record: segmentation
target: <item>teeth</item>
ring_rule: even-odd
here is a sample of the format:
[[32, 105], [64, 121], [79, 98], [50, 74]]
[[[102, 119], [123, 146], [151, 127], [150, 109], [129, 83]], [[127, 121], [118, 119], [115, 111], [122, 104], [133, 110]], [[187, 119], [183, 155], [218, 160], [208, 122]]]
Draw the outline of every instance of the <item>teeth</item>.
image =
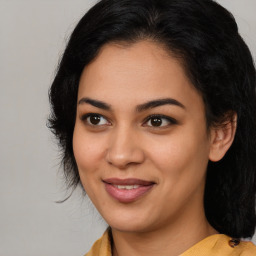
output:
[[139, 187], [139, 185], [113, 185], [117, 188], [120, 189], [124, 189], [128, 190], [135, 189]]

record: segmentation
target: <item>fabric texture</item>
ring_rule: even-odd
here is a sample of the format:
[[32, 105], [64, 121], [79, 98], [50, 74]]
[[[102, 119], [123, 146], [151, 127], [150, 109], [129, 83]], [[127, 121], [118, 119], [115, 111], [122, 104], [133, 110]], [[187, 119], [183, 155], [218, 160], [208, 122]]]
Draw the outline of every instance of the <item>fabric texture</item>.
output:
[[[256, 246], [252, 242], [246, 241], [242, 241], [237, 245], [231, 248], [230, 242], [231, 238], [225, 235], [221, 234], [216, 234], [218, 235], [213, 235], [206, 238], [199, 242], [183, 253], [179, 256], [256, 256]], [[96, 241], [89, 252], [84, 256], [112, 256], [111, 251], [111, 238], [110, 231], [106, 230], [102, 237]]]

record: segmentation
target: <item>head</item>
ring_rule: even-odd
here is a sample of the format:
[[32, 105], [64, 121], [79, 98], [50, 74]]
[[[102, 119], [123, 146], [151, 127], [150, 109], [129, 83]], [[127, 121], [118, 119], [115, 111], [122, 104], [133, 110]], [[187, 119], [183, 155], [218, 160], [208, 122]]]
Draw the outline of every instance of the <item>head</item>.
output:
[[250, 52], [239, 34], [235, 20], [230, 13], [213, 1], [207, 0], [163, 0], [159, 1], [149, 0], [103, 0], [94, 6], [80, 21], [71, 36], [61, 61], [55, 78], [50, 91], [50, 98], [52, 109], [52, 114], [50, 118], [50, 127], [58, 138], [63, 155], [63, 165], [68, 187], [75, 187], [81, 183], [77, 164], [73, 148], [73, 136], [77, 117], [79, 85], [85, 76], [88, 69], [106, 49], [117, 47], [117, 51], [121, 49], [133, 49], [141, 42], [147, 42], [160, 48], [156, 53], [160, 55], [164, 52], [173, 60], [177, 61], [200, 100], [203, 106], [205, 131], [210, 136], [211, 131], [216, 130], [221, 127], [223, 131], [235, 123], [236, 134], [222, 157], [211, 157], [206, 163], [206, 172], [204, 196], [204, 209], [208, 220], [213, 227], [220, 232], [235, 237], [248, 237], [253, 235], [256, 223], [255, 210], [255, 200], [256, 182], [255, 173], [256, 159], [256, 119], [255, 70]]

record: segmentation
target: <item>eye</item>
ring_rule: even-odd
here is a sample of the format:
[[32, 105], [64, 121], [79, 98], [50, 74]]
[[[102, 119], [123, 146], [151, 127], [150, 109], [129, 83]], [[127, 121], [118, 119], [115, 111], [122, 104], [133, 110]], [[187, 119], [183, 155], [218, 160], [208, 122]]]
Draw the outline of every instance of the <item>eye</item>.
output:
[[166, 127], [172, 124], [177, 124], [177, 121], [174, 119], [173, 118], [161, 115], [153, 115], [149, 117], [148, 117], [145, 123], [143, 123], [147, 126], [152, 127]]
[[82, 120], [86, 122], [89, 125], [94, 126], [98, 126], [109, 125], [109, 121], [101, 115], [92, 113], [88, 114], [87, 114], [83, 116], [82, 115]]

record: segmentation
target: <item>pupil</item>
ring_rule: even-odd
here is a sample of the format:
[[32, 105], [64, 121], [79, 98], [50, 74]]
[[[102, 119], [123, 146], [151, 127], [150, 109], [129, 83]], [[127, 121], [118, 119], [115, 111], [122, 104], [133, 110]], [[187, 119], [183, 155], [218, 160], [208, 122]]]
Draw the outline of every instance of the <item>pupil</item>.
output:
[[151, 121], [152, 126], [161, 126], [162, 122], [163, 121], [159, 118], [153, 118]]
[[100, 117], [96, 115], [90, 117], [90, 121], [93, 125], [97, 125], [100, 121]]

